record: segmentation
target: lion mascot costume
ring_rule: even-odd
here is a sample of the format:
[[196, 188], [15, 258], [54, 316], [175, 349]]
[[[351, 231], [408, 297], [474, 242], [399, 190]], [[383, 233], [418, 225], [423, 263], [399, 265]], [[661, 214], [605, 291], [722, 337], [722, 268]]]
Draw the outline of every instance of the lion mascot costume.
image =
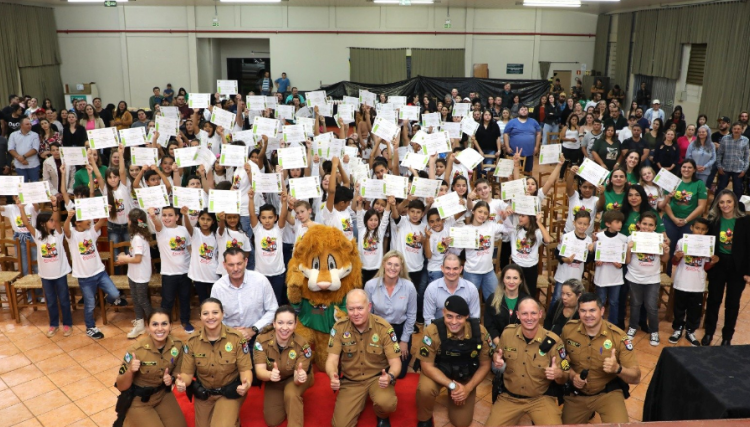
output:
[[347, 317], [346, 310], [346, 295], [350, 290], [363, 287], [361, 272], [362, 266], [356, 241], [346, 239], [342, 231], [330, 226], [316, 225], [310, 227], [304, 235], [295, 245], [293, 255], [288, 265], [287, 280], [287, 290], [289, 301], [298, 312], [299, 320], [295, 331], [313, 345], [315, 352], [315, 362], [321, 371], [325, 371], [325, 364], [327, 357], [327, 345], [331, 330], [336, 321]]

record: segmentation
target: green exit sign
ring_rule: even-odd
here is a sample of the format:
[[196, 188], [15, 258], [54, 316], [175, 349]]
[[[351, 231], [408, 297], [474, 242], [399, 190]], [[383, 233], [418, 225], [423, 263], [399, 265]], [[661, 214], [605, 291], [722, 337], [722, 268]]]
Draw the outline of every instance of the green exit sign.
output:
[[105, 0], [104, 2], [104, 6], [107, 7], [116, 7], [117, 5], [117, 1], [115, 0]]

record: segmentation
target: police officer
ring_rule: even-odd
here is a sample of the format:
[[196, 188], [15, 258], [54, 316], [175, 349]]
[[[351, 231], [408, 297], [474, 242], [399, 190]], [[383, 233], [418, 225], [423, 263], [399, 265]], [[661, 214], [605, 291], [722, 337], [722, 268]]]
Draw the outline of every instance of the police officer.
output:
[[297, 314], [291, 306], [285, 305], [276, 310], [273, 322], [273, 329], [259, 336], [255, 342], [253, 355], [256, 375], [258, 379], [265, 382], [264, 401], [264, 417], [266, 424], [273, 427], [282, 423], [286, 417], [289, 427], [300, 427], [304, 425], [303, 401], [302, 394], [314, 384], [314, 376], [311, 371], [312, 349], [303, 337], [294, 333], [297, 322]]
[[489, 334], [476, 318], [469, 318], [470, 310], [466, 301], [461, 296], [453, 295], [446, 299], [443, 308], [443, 317], [434, 320], [426, 329], [418, 354], [422, 369], [417, 389], [418, 427], [428, 427], [433, 425], [432, 419], [435, 402], [443, 387], [447, 387], [450, 393], [448, 412], [451, 423], [458, 427], [468, 426], [472, 423], [477, 386], [483, 381], [490, 369], [490, 357], [494, 345]]
[[[330, 379], [331, 388], [335, 391], [340, 390], [337, 398], [332, 421], [333, 427], [351, 427], [355, 426], [369, 396], [373, 402], [373, 407], [377, 417], [377, 427], [390, 427], [389, 415], [396, 410], [397, 400], [394, 389], [396, 377], [401, 372], [400, 348], [397, 337], [390, 324], [378, 316], [371, 313], [371, 304], [366, 293], [361, 289], [353, 289], [346, 295], [346, 306], [349, 317], [336, 323], [330, 333], [326, 366], [326, 372]], [[341, 367], [341, 376], [339, 376], [339, 363]]]
[[[223, 316], [223, 308], [221, 302], [214, 298], [207, 298], [200, 305], [202, 328], [190, 337], [183, 349], [184, 353], [180, 377], [175, 381], [178, 391], [188, 391], [188, 397], [195, 396], [195, 427], [239, 425], [239, 411], [252, 381], [252, 363], [250, 357], [250, 346], [239, 331], [222, 324]], [[195, 373], [196, 380], [192, 380]]]
[[561, 419], [566, 424], [583, 424], [588, 422], [593, 411], [599, 413], [602, 423], [628, 423], [629, 419], [624, 400], [628, 395], [628, 384], [638, 384], [642, 375], [633, 350], [633, 344], [621, 329], [602, 318], [605, 310], [599, 297], [593, 293], [583, 293], [579, 300], [579, 312], [580, 320], [572, 320], [564, 327], [561, 336], [564, 341], [571, 368], [567, 373], [572, 382], [574, 393], [566, 397]]
[[162, 425], [166, 427], [186, 427], [186, 420], [171, 390], [174, 374], [181, 368], [183, 343], [170, 335], [171, 325], [169, 313], [161, 308], [153, 309], [148, 319], [148, 335], [143, 336], [127, 349], [115, 384], [120, 393], [116, 409], [118, 416], [115, 427], [122, 426], [125, 420], [129, 426], [143, 426]]
[[551, 387], [553, 381], [562, 386], [568, 377], [563, 373], [570, 369], [563, 342], [556, 334], [541, 327], [542, 307], [537, 301], [527, 296], [517, 303], [517, 312], [520, 323], [507, 326], [501, 335], [499, 344], [493, 358], [493, 367], [504, 373], [503, 378], [504, 391], [494, 403], [486, 425], [498, 426], [517, 425], [524, 414], [528, 414], [534, 425], [554, 425], [561, 424], [561, 412], [554, 394], [555, 389], [562, 393], [562, 387]]

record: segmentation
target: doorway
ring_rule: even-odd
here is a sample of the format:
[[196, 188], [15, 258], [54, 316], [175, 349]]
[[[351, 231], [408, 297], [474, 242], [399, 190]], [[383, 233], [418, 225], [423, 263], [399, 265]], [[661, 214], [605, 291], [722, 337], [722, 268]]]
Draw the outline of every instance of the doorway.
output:
[[259, 95], [259, 84], [266, 71], [270, 71], [271, 67], [270, 58], [227, 58], [227, 80], [237, 80], [238, 84], [238, 89], [241, 94], [246, 94], [252, 91]]
[[556, 78], [560, 78], [561, 86], [568, 95], [572, 87], [572, 72], [569, 70], [557, 70], [553, 72], [554, 74], [553, 80]]

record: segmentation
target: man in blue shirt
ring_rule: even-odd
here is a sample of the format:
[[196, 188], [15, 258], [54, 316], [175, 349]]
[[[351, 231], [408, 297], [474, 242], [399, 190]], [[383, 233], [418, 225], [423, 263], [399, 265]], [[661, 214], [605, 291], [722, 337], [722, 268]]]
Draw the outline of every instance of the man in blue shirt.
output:
[[282, 73], [280, 78], [275, 80], [275, 83], [277, 88], [277, 92], [284, 94], [286, 94], [287, 91], [290, 85], [290, 81], [287, 77], [286, 73]]
[[297, 87], [292, 87], [292, 93], [286, 97], [285, 103], [287, 104], [291, 104], [294, 98], [299, 98], [300, 102], [300, 106], [305, 104], [305, 99], [302, 95], [298, 93], [298, 91]]
[[38, 155], [40, 144], [39, 135], [31, 130], [31, 121], [27, 118], [21, 119], [21, 126], [19, 130], [11, 134], [8, 143], [8, 153], [15, 159], [14, 164], [17, 174], [24, 177], [24, 182], [35, 182], [39, 181], [40, 162]]
[[511, 154], [515, 153], [517, 149], [521, 149], [521, 156], [526, 158], [525, 165], [525, 172], [530, 173], [533, 168], [534, 156], [539, 153], [541, 141], [541, 128], [538, 122], [534, 119], [528, 117], [528, 107], [521, 106], [518, 113], [518, 117], [509, 121], [504, 130], [503, 135], [504, 147], [507, 153]]

